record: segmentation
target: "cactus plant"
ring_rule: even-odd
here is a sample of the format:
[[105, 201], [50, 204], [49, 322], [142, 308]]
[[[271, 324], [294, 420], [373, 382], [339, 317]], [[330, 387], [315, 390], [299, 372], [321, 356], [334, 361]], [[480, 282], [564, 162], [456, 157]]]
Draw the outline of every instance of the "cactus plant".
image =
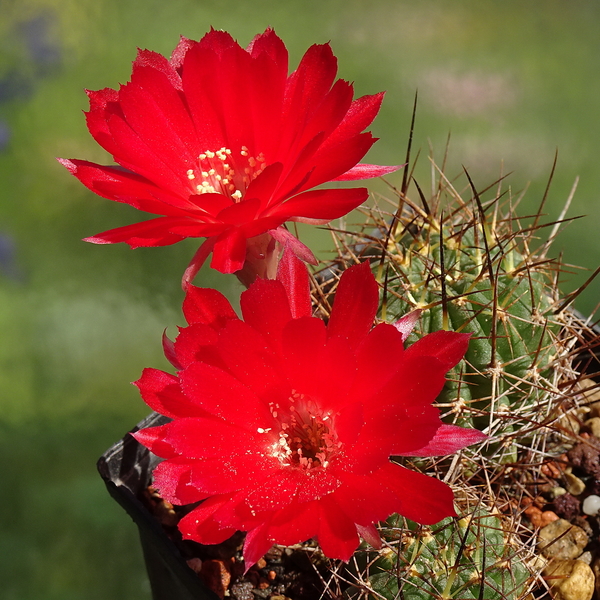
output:
[[[418, 202], [409, 197], [407, 179], [391, 200], [379, 198], [375, 205], [362, 210], [366, 216], [357, 232], [334, 232], [339, 254], [328, 267], [316, 289], [318, 304], [325, 313], [336, 284], [331, 285], [331, 273], [368, 258], [381, 286], [381, 319], [392, 323], [413, 310], [421, 312], [408, 344], [433, 330], [446, 329], [472, 333], [470, 347], [464, 361], [456, 367], [438, 401], [444, 420], [465, 426], [473, 425], [489, 434], [489, 442], [477, 455], [469, 451], [451, 461], [410, 461], [463, 489], [475, 489], [476, 507], [459, 505], [460, 519], [447, 519], [432, 527], [419, 527], [398, 517], [391, 518], [381, 531], [386, 543], [378, 553], [363, 550], [345, 576], [352, 583], [347, 595], [353, 598], [416, 600], [462, 598], [517, 600], [527, 596], [539, 573], [531, 559], [531, 532], [521, 522], [519, 503], [538, 474], [553, 435], [561, 436], [561, 414], [574, 408], [578, 401], [576, 383], [580, 378], [573, 363], [575, 342], [585, 345], [587, 326], [566, 309], [578, 292], [563, 297], [559, 290], [560, 261], [549, 258], [550, 246], [561, 224], [553, 222], [546, 242], [537, 240], [544, 225], [539, 212], [525, 220], [514, 216], [515, 198], [502, 190], [502, 179], [479, 192], [467, 172], [451, 182], [440, 168], [430, 196], [426, 198], [415, 181]], [[501, 506], [502, 514], [484, 507]]]
[[432, 527], [418, 526], [397, 516], [389, 518], [383, 531], [391, 543], [369, 560], [368, 565], [365, 569], [366, 577], [354, 584], [348, 595], [352, 599], [375, 598], [414, 600], [449, 599], [455, 598], [497, 600], [520, 597], [525, 590], [531, 574], [519, 555], [512, 534], [506, 532], [500, 516], [480, 507], [459, 519], [447, 518]]
[[[421, 316], [409, 343], [431, 331], [446, 329], [472, 333], [472, 339], [465, 360], [457, 366], [439, 400], [439, 405], [447, 409], [448, 417], [458, 424], [487, 428], [487, 434], [503, 436], [502, 456], [505, 463], [517, 459], [510, 435], [520, 428], [522, 436], [536, 428], [542, 417], [538, 406], [546, 395], [556, 390], [554, 366], [561, 360], [558, 338], [563, 323], [557, 281], [559, 265], [547, 257], [548, 243], [533, 251], [531, 247], [539, 225], [525, 226], [513, 215], [511, 198], [504, 200], [500, 189], [488, 199], [482, 198], [466, 174], [465, 192], [461, 193], [441, 174], [432, 198], [421, 197], [422, 209], [403, 192], [398, 192], [399, 209], [393, 213], [379, 205], [367, 211], [367, 221], [356, 244], [356, 234], [343, 240], [339, 261], [347, 265], [357, 258], [369, 257], [382, 287], [381, 318], [392, 322], [413, 310], [421, 310]], [[536, 413], [534, 426], [530, 428], [533, 409]]]

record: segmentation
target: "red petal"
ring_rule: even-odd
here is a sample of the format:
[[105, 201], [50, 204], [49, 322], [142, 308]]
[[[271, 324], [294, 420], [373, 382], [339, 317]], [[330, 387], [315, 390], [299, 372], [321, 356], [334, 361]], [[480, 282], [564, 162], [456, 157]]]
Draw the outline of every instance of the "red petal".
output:
[[259, 57], [264, 52], [272, 61], [276, 63], [279, 69], [287, 76], [288, 68], [288, 52], [282, 40], [277, 36], [272, 28], [267, 28], [264, 33], [255, 36], [246, 49], [251, 55], [255, 59]]
[[187, 327], [180, 329], [179, 335], [176, 339], [174, 346], [179, 365], [179, 370], [186, 368], [191, 364], [195, 362], [200, 361], [222, 367], [222, 360], [216, 347], [218, 340], [218, 332], [209, 325], [199, 323], [195, 323]]
[[446, 372], [456, 365], [464, 356], [467, 350], [470, 336], [472, 334], [464, 334], [441, 330], [429, 334], [420, 339], [407, 349], [407, 356], [431, 356], [437, 358], [441, 363], [443, 368]]
[[323, 145], [323, 150], [329, 149], [342, 141], [353, 137], [363, 131], [372, 123], [380, 108], [383, 99], [384, 93], [382, 92], [374, 95], [364, 96], [357, 99], [352, 103], [343, 121], [337, 128], [328, 138]]
[[475, 429], [443, 424], [438, 429], [435, 435], [427, 445], [417, 450], [403, 453], [403, 456], [425, 457], [430, 456], [443, 456], [452, 454], [466, 447], [480, 442], [487, 439], [487, 435]]
[[[171, 87], [180, 91], [182, 90], [181, 79], [174, 66], [168, 59], [159, 53], [152, 51], [138, 49], [138, 54], [133, 64], [133, 71], [134, 75], [138, 71], [140, 67], [147, 67], [160, 72], [165, 75]], [[186, 38], [180, 38], [180, 43]]]
[[183, 196], [190, 193], [190, 187], [186, 172], [188, 166], [182, 171], [184, 167], [180, 161], [174, 166], [166, 162], [157, 150], [150, 148], [142, 138], [120, 114], [110, 114], [107, 119], [108, 128], [113, 139], [112, 153], [115, 160], [124, 167], [144, 177], [159, 186]]
[[192, 120], [182, 100], [181, 89], [181, 80], [165, 58], [161, 56], [168, 74], [149, 66], [142, 66], [136, 61], [133, 68], [131, 83], [121, 89], [119, 95], [122, 110], [128, 122], [150, 148], [159, 153], [174, 165], [179, 165], [185, 170], [180, 174], [185, 178], [187, 169], [196, 166], [198, 155], [198, 141]]
[[345, 444], [355, 444], [358, 436], [364, 424], [364, 415], [363, 404], [359, 402], [351, 403], [346, 401], [346, 405], [342, 407], [335, 420], [335, 429], [339, 440]]
[[238, 456], [256, 457], [257, 463], [262, 461], [265, 443], [260, 434], [222, 421], [214, 418], [179, 418], [170, 423], [166, 427], [163, 438], [176, 452], [188, 459], [232, 458]]
[[206, 495], [190, 485], [190, 465], [186, 462], [179, 462], [175, 459], [162, 461], [153, 471], [153, 486], [159, 490], [163, 498], [169, 502], [182, 505], [197, 502], [206, 498]]
[[257, 279], [240, 297], [240, 305], [245, 322], [261, 333], [273, 344], [275, 349], [279, 349], [282, 330], [292, 318], [287, 294], [281, 282]]
[[310, 249], [291, 234], [288, 230], [283, 227], [278, 227], [269, 231], [269, 234], [277, 241], [285, 247], [288, 247], [293, 253], [297, 257], [302, 261], [312, 265], [317, 265], [318, 261]]
[[189, 324], [198, 323], [206, 324], [216, 329], [221, 329], [230, 319], [238, 319], [237, 315], [229, 302], [221, 292], [211, 288], [201, 288], [190, 285], [186, 290], [186, 295], [183, 304], [183, 313], [186, 319]]
[[299, 143], [303, 145], [312, 139], [318, 134], [323, 133], [325, 138], [330, 135], [341, 122], [348, 110], [352, 102], [353, 93], [353, 89], [352, 85], [341, 79], [336, 81], [321, 103], [316, 107], [316, 111], [305, 125]]
[[363, 526], [357, 524], [356, 526], [358, 535], [362, 538], [374, 548], [379, 550], [382, 546], [382, 540], [379, 533], [377, 529], [374, 525]]
[[147, 368], [143, 370], [142, 377], [134, 383], [139, 389], [143, 399], [150, 408], [170, 418], [185, 417], [208, 416], [208, 413], [201, 408], [182, 393], [179, 383], [179, 379], [175, 376], [156, 369]]
[[309, 317], [312, 315], [312, 307], [310, 293], [310, 288], [308, 271], [304, 263], [298, 259], [290, 247], [286, 245], [277, 270], [277, 280], [281, 281], [286, 292], [288, 298], [291, 314], [294, 319], [306, 316]]
[[351, 188], [347, 189], [321, 189], [304, 192], [266, 211], [267, 215], [287, 220], [293, 220], [297, 217], [316, 219], [323, 219], [327, 221], [344, 216], [364, 202], [368, 197], [368, 191], [364, 188]]
[[178, 70], [180, 69], [183, 63], [185, 56], [189, 49], [198, 44], [198, 42], [189, 39], [183, 36], [180, 36], [180, 39], [177, 45], [173, 51], [170, 58], [170, 62], [173, 67]]
[[441, 481], [407, 469], [398, 465], [390, 463], [378, 471], [374, 476], [380, 476], [387, 486], [397, 495], [401, 502], [401, 508], [398, 512], [407, 518], [421, 524], [427, 525], [436, 523], [449, 516], [456, 516], [453, 504], [454, 497], [451, 488]]
[[214, 238], [208, 238], [203, 242], [195, 253], [183, 274], [182, 279], [182, 288], [185, 292], [193, 281], [196, 275], [202, 267], [213, 249], [216, 239]]
[[254, 434], [258, 428], [268, 429], [274, 426], [273, 418], [268, 408], [251, 390], [229, 374], [214, 366], [198, 362], [192, 364], [179, 374], [181, 388], [184, 392], [195, 404], [214, 416], [219, 417], [231, 424], [246, 429]]
[[169, 442], [165, 442], [165, 437], [170, 429], [171, 423], [166, 425], [141, 429], [130, 434], [141, 444], [147, 448], [153, 453], [163, 458], [172, 458], [178, 456]]
[[[173, 244], [182, 240], [181, 236], [170, 233], [169, 228], [171, 225], [186, 221], [186, 217], [160, 217], [157, 218], [109, 230], [84, 239], [84, 241], [99, 244], [104, 244], [124, 242], [130, 245], [132, 248], [154, 246], [161, 246]], [[198, 228], [202, 228], [201, 223]], [[200, 232], [200, 236], [204, 235]]]
[[436, 358], [425, 356], [416, 356], [405, 350], [404, 354], [393, 379], [373, 397], [373, 405], [377, 406], [390, 404], [408, 407], [422, 405], [431, 405], [445, 385], [447, 368]]
[[163, 332], [162, 341], [163, 351], [168, 361], [179, 371], [182, 367], [175, 350], [175, 345], [173, 341], [169, 339], [166, 333], [166, 328]]
[[192, 464], [190, 484], [203, 493], [210, 495], [238, 492], [242, 490], [244, 502], [249, 490], [259, 486], [265, 481], [277, 476], [279, 465], [267, 457], [260, 457], [240, 455], [233, 458], [226, 457], [227, 462], [225, 465], [223, 457], [193, 461], [187, 461]]
[[331, 315], [327, 328], [329, 337], [338, 336], [347, 340], [354, 348], [363, 341], [371, 329], [378, 308], [379, 300], [378, 286], [371, 272], [368, 261], [349, 268], [343, 274], [338, 285]]
[[343, 477], [343, 485], [333, 493], [333, 497], [340, 510], [351, 520], [355, 523], [366, 527], [381, 520], [385, 519], [391, 514], [399, 510], [401, 503], [393, 492], [387, 488], [385, 480], [375, 474], [371, 475], [359, 475], [345, 473]]
[[264, 481], [246, 492], [245, 499], [245, 504], [253, 511], [258, 512], [281, 510], [290, 504], [295, 498], [298, 488], [303, 485], [306, 476], [297, 469], [291, 469], [286, 470], [280, 469], [274, 472]]
[[99, 195], [109, 199], [128, 204], [139, 210], [155, 214], [170, 216], [189, 216], [190, 211], [197, 212], [194, 206], [187, 200], [157, 186], [140, 176], [118, 167], [103, 166], [85, 161], [77, 160], [57, 159], [62, 164], [89, 189]]
[[405, 315], [397, 321], [392, 324], [402, 335], [402, 340], [405, 341], [407, 339], [421, 315], [422, 311], [421, 309], [416, 309]]
[[306, 121], [308, 115], [316, 110], [331, 87], [337, 71], [337, 61], [331, 50], [330, 45], [313, 45], [307, 50], [295, 72], [288, 78], [283, 109], [283, 129], [280, 140], [280, 150], [282, 157], [287, 149], [293, 149], [296, 141], [301, 134], [301, 128]]
[[255, 198], [260, 200], [260, 204], [261, 210], [265, 210], [270, 204], [280, 179], [283, 169], [283, 164], [279, 161], [266, 167], [262, 173], [252, 181], [245, 192], [244, 197], [250, 199]]
[[267, 535], [268, 531], [268, 521], [249, 531], [246, 536], [244, 543], [243, 555], [245, 566], [245, 572], [247, 572], [260, 558], [266, 554], [273, 545], [273, 543]]
[[245, 260], [246, 252], [246, 236], [237, 228], [232, 227], [223, 232], [216, 240], [213, 250], [213, 255], [211, 263], [211, 267], [223, 273], [234, 273], [242, 268]]
[[385, 166], [360, 163], [353, 167], [344, 173], [344, 174], [334, 178], [330, 181], [351, 181], [360, 180], [378, 177], [382, 177], [400, 169], [405, 165]]
[[183, 535], [184, 539], [191, 539], [200, 543], [207, 544], [217, 544], [223, 542], [235, 533], [237, 529], [229, 528], [222, 528], [218, 522], [214, 520], [214, 513], [229, 501], [229, 496], [216, 496], [207, 500], [194, 509], [180, 520], [178, 524], [179, 529]]
[[[257, 395], [262, 396], [270, 391], [286, 387], [281, 377], [281, 371], [276, 357], [266, 343], [263, 337], [254, 329], [242, 321], [230, 320], [220, 334], [218, 345], [219, 351], [231, 374], [254, 391]], [[282, 392], [289, 395], [289, 388]]]
[[260, 201], [256, 198], [236, 203], [231, 204], [218, 213], [217, 218], [222, 222], [231, 225], [240, 226], [257, 218]]
[[110, 153], [114, 155], [115, 143], [107, 123], [108, 116], [116, 111], [120, 114], [122, 114], [118, 105], [118, 92], [110, 88], [106, 88], [96, 91], [86, 90], [90, 104], [90, 110], [85, 113], [87, 126], [94, 139], [105, 149]]
[[404, 348], [401, 334], [390, 324], [381, 323], [369, 332], [364, 341], [358, 349], [357, 358], [358, 373], [353, 389], [352, 397], [358, 400], [367, 401], [372, 397], [394, 377], [403, 358]]
[[206, 48], [206, 44], [201, 42], [190, 47], [186, 53], [181, 70], [184, 93], [195, 127], [200, 143], [200, 152], [210, 149], [220, 148], [227, 144], [221, 124], [222, 113], [218, 100], [214, 104], [209, 97], [211, 86], [219, 85], [214, 81], [221, 72], [219, 60], [215, 52]]
[[369, 133], [363, 133], [341, 143], [325, 151], [320, 149], [314, 154], [314, 163], [316, 166], [308, 179], [301, 189], [308, 189], [329, 181], [348, 171], [360, 161], [377, 140]]
[[325, 555], [330, 558], [339, 559], [348, 562], [358, 545], [359, 541], [355, 525], [339, 507], [335, 501], [331, 496], [327, 496], [319, 502], [320, 513], [319, 532], [317, 536], [319, 544]]
[[346, 470], [350, 469], [357, 473], [364, 474], [372, 473], [388, 461], [389, 456], [393, 454], [400, 455], [407, 451], [425, 446], [434, 436], [441, 424], [438, 409], [430, 405], [422, 405], [403, 407], [401, 402], [382, 406], [373, 400], [365, 404], [365, 420], [356, 444], [346, 447]]
[[304, 317], [290, 322], [283, 331], [283, 356], [285, 360], [283, 370], [291, 387], [301, 393], [321, 399], [323, 410], [339, 411], [347, 402], [347, 395], [352, 388], [356, 374], [355, 357], [345, 340], [337, 337], [329, 340], [324, 344], [325, 327], [320, 319]]

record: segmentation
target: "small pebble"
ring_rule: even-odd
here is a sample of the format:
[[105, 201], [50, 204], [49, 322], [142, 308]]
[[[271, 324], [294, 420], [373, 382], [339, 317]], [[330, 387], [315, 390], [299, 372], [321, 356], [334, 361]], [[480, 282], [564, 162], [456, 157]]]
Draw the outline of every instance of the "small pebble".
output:
[[202, 560], [199, 558], [195, 557], [186, 561], [188, 566], [197, 574], [201, 572], [202, 568]]
[[552, 558], [566, 560], [579, 558], [589, 541], [587, 534], [582, 528], [578, 527], [563, 519], [560, 519], [550, 523], [541, 529], [538, 534], [538, 549], [544, 557], [550, 559]]
[[550, 563], [544, 570], [544, 576], [552, 591], [554, 600], [591, 600], [594, 592], [595, 582], [594, 574], [590, 566], [579, 560], [558, 560]]
[[571, 473], [566, 473], [565, 471], [564, 477], [566, 484], [565, 486], [567, 491], [573, 496], [577, 496], [585, 491], [585, 483], [579, 478]]
[[581, 513], [581, 504], [579, 499], [569, 493], [565, 493], [555, 498], [553, 502], [555, 513], [565, 520], [572, 521], [573, 518]]
[[600, 438], [600, 417], [596, 416], [592, 418], [587, 420], [584, 424], [589, 428], [594, 436]]
[[583, 512], [588, 515], [592, 516], [597, 515], [600, 510], [600, 496], [594, 495], [589, 495], [583, 502]]

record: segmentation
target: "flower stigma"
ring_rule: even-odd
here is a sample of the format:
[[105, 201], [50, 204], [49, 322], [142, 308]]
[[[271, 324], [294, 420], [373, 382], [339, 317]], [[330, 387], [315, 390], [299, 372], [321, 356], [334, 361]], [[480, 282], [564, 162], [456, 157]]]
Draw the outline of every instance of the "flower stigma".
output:
[[239, 202], [250, 183], [263, 172], [267, 165], [263, 152], [255, 156], [251, 156], [247, 147], [243, 146], [235, 156], [231, 149], [223, 147], [215, 151], [207, 150], [198, 155], [198, 167], [189, 169], [186, 173], [194, 194], [219, 193], [227, 196], [235, 202]]

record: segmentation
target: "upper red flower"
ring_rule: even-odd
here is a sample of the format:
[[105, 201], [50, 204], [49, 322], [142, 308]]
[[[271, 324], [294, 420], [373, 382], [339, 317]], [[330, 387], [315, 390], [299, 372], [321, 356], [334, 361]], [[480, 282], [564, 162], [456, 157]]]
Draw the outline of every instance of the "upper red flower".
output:
[[396, 325], [382, 324], [372, 327], [378, 304], [378, 288], [367, 263], [350, 268], [341, 277], [329, 323], [312, 317], [306, 267], [287, 251], [275, 281], [258, 280], [241, 296], [242, 321], [219, 291], [190, 286], [183, 307], [189, 326], [181, 329], [175, 343], [165, 342], [166, 354], [179, 371], [177, 375], [147, 368], [137, 384], [148, 406], [173, 419], [169, 424], [135, 432], [135, 438], [165, 460], [154, 470], [155, 484], [167, 500], [179, 505], [203, 501], [178, 524], [185, 538], [208, 544], [219, 543], [238, 530], [247, 531], [244, 553], [247, 567], [256, 562], [274, 543], [290, 545], [316, 536], [326, 556], [348, 560], [359, 543], [359, 535], [377, 546], [381, 541], [373, 524], [395, 512], [427, 525], [454, 514], [452, 491], [446, 484], [389, 461], [390, 455], [425, 456], [449, 454], [486, 437], [478, 431], [442, 424], [437, 409], [431, 405], [444, 385], [446, 372], [464, 356], [470, 336], [446, 331], [429, 334], [406, 349], [403, 343], [415, 320], [413, 313]]
[[[212, 249], [212, 266], [222, 272], [236, 272], [244, 265], [248, 240], [270, 231], [277, 240], [291, 236], [280, 226], [287, 221], [327, 222], [351, 211], [367, 198], [366, 188], [309, 190], [326, 182], [370, 178], [386, 174], [399, 168], [357, 164], [376, 140], [368, 133], [361, 133], [375, 118], [383, 97], [382, 93], [353, 100], [353, 86], [344, 80], [335, 81], [337, 62], [328, 44], [311, 46], [294, 72], [288, 76], [288, 53], [281, 39], [269, 28], [244, 49], [226, 32], [212, 30], [199, 42], [182, 38], [169, 60], [156, 52], [141, 50], [135, 60], [131, 80], [118, 90], [106, 89], [88, 93], [91, 102], [86, 124], [96, 141], [111, 154], [120, 166], [102, 166], [82, 160], [60, 160], [77, 178], [95, 193], [161, 217], [96, 234], [86, 240], [95, 243], [127, 242], [132, 247], [169, 245], [188, 237], [208, 237], [207, 245], [193, 263], [191, 277]], [[295, 248], [306, 259], [312, 257], [308, 248]], [[261, 253], [265, 245], [264, 241], [254, 251]]]

